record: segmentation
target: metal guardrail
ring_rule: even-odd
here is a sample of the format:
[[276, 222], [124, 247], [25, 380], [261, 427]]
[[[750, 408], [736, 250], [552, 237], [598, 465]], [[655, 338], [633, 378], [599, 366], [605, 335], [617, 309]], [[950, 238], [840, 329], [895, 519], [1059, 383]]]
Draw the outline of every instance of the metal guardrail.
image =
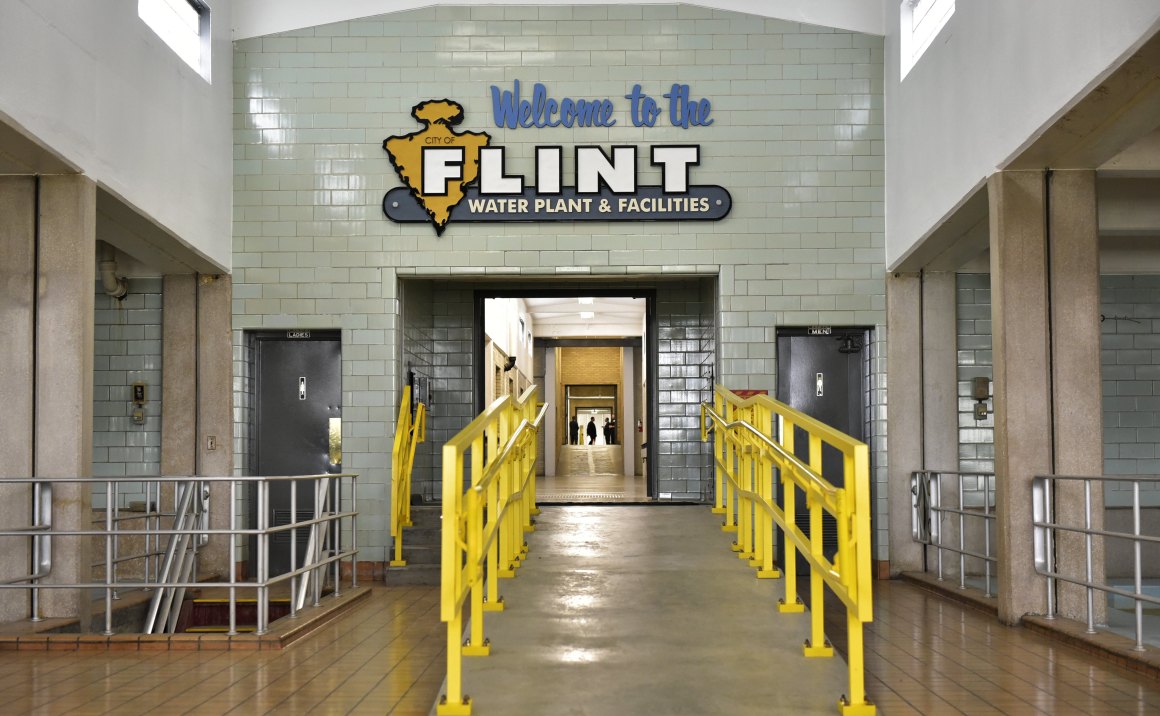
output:
[[[34, 570], [29, 574], [0, 576], [0, 589], [21, 589], [30, 592], [30, 620], [40, 620], [40, 591], [44, 589], [104, 590], [105, 634], [112, 634], [113, 604], [123, 590], [183, 589], [220, 587], [229, 589], [230, 636], [237, 633], [237, 590], [257, 590], [258, 635], [268, 631], [270, 587], [289, 580], [293, 616], [312, 594], [315, 604], [320, 603], [323, 581], [331, 580], [335, 597], [341, 593], [340, 562], [350, 560], [351, 588], [357, 586], [357, 474], [349, 473], [293, 476], [173, 477], [145, 476], [88, 478], [68, 477], [4, 478], [2, 486], [27, 484], [31, 487], [30, 523], [0, 528], [0, 538], [26, 537]], [[93, 537], [104, 542], [104, 560], [93, 566], [104, 567], [104, 581], [76, 582], [45, 582], [52, 574], [54, 539]], [[95, 520], [91, 529], [59, 529], [53, 522], [53, 486], [70, 483], [104, 487], [106, 502], [104, 518]], [[227, 536], [231, 570], [228, 580], [198, 580], [195, 570], [164, 571], [167, 555], [204, 546], [212, 536]], [[270, 494], [271, 485], [291, 485], [312, 480], [315, 490], [313, 517], [298, 520], [297, 489], [290, 489], [292, 522], [272, 525]], [[213, 483], [229, 483], [229, 529], [209, 528], [208, 491]], [[239, 580], [231, 565], [243, 538], [258, 540], [256, 576], [253, 581]], [[273, 577], [269, 573], [271, 537], [289, 532], [290, 571]], [[256, 484], [257, 525], [251, 528], [238, 527], [241, 486]], [[147, 512], [131, 511], [118, 506], [119, 485], [144, 485]], [[144, 546], [140, 553], [121, 554], [122, 543], [138, 537]], [[121, 571], [124, 564], [141, 563], [140, 576], [123, 577]], [[298, 566], [297, 553], [300, 539], [306, 539], [306, 561]], [[167, 511], [156, 508], [171, 495], [175, 506]], [[126, 523], [142, 521], [142, 528], [125, 528]], [[178, 519], [182, 513], [193, 516], [192, 521]], [[161, 550], [162, 539], [169, 545]]]
[[[193, 533], [172, 534], [155, 581], [160, 585], [197, 581], [197, 549], [208, 541]], [[176, 508], [173, 526], [174, 530], [184, 530], [195, 524], [208, 528], [209, 504], [210, 493], [207, 486], [194, 480], [177, 483], [175, 497]], [[163, 586], [154, 592], [142, 631], [146, 633], [175, 633], [185, 593], [185, 587]], [[106, 540], [106, 545], [112, 555], [116, 548]], [[116, 504], [114, 500], [106, 504]]]
[[417, 404], [413, 414], [411, 409], [412, 395], [410, 386], [406, 386], [403, 391], [398, 416], [392, 453], [392, 495], [393, 515], [391, 530], [394, 543], [394, 557], [388, 564], [393, 567], [404, 567], [407, 563], [403, 556], [403, 530], [414, 525], [411, 519], [412, 472], [417, 445], [425, 441], [426, 423], [426, 406], [421, 402]]
[[[1144, 604], [1160, 608], [1160, 598], [1144, 592], [1142, 548], [1145, 544], [1160, 545], [1160, 536], [1142, 533], [1141, 505], [1141, 486], [1160, 489], [1160, 476], [1036, 476], [1032, 483], [1033, 497], [1034, 554], [1036, 572], [1048, 578], [1047, 617], [1057, 616], [1056, 581], [1065, 581], [1085, 588], [1087, 628], [1088, 633], [1096, 632], [1094, 595], [1096, 591], [1131, 599], [1134, 603], [1135, 651], [1144, 651]], [[1093, 527], [1092, 489], [1094, 484], [1102, 487], [1109, 483], [1130, 484], [1132, 494], [1132, 532], [1123, 532]], [[1133, 553], [1133, 582], [1131, 590], [1109, 585], [1103, 575], [1094, 575], [1095, 541], [1099, 539], [1130, 541]], [[1058, 482], [1082, 482], [1084, 495], [1083, 526], [1063, 524], [1056, 521], [1055, 498]], [[1084, 576], [1080, 578], [1059, 572], [1056, 568], [1056, 545], [1060, 532], [1084, 536]]]
[[[537, 386], [530, 386], [517, 400], [512, 396], [500, 397], [443, 447], [443, 494], [441, 620], [447, 623], [447, 668], [446, 691], [437, 707], [437, 715], [469, 716], [472, 703], [462, 692], [462, 657], [488, 655], [491, 647], [484, 637], [484, 618], [487, 611], [502, 611], [504, 604], [498, 593], [498, 577], [513, 577], [528, 549], [523, 534], [533, 530], [532, 516], [539, 512], [535, 505], [535, 470], [538, 432], [548, 405], [536, 405]], [[462, 642], [464, 608], [471, 608], [471, 631], [467, 642]], [[464, 471], [469, 458], [470, 472]]]
[[[739, 533], [733, 549], [757, 569], [758, 579], [781, 576], [773, 561], [775, 539], [779, 533], [784, 552], [785, 599], [778, 608], [783, 612], [802, 612], [805, 607], [796, 596], [796, 552], [800, 552], [810, 566], [811, 635], [804, 647], [805, 657], [831, 657], [834, 650], [824, 636], [824, 588], [828, 588], [846, 606], [848, 650], [848, 694], [839, 700], [840, 712], [846, 716], [875, 715], [876, 707], [865, 699], [864, 675], [863, 624], [872, 621], [870, 510], [868, 446], [778, 401], [761, 395], [743, 399], [717, 385], [712, 406], [702, 403], [702, 440], [707, 442], [712, 431], [716, 470], [714, 512], [725, 515], [722, 529]], [[836, 487], [821, 476], [823, 443], [841, 453], [845, 486]], [[823, 515], [834, 517], [837, 529], [837, 552], [832, 557], [824, 553]], [[794, 455], [795, 427], [807, 431], [810, 455], [808, 465]], [[808, 534], [796, 524], [796, 490], [804, 491], [809, 517]], [[783, 494], [779, 505], [774, 481], [780, 480]]]
[[[958, 555], [959, 588], [967, 588], [967, 559], [981, 560], [985, 597], [994, 597], [992, 567], [997, 565], [997, 558], [993, 551], [992, 535], [996, 518], [994, 473], [945, 471], [914, 471], [911, 476], [912, 510], [912, 537], [914, 541], [936, 550], [935, 572], [940, 582], [946, 578], [944, 551]], [[981, 533], [967, 537], [972, 528]], [[924, 550], [924, 568], [926, 564], [926, 555]]]

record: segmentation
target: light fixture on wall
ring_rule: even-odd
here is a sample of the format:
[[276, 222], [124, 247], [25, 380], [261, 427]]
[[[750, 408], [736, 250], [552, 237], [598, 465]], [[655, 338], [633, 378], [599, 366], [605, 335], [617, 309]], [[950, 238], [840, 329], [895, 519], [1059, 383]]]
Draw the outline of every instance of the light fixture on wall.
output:
[[990, 413], [989, 407], [986, 401], [991, 397], [990, 392], [990, 380], [986, 377], [976, 377], [971, 380], [972, 392], [972, 397], [976, 402], [974, 406], [974, 419], [977, 421], [985, 420]]
[[508, 356], [506, 359], [503, 370], [505, 373], [513, 369], [515, 365], [517, 360], [517, 356]]
[[845, 354], [851, 354], [860, 352], [862, 348], [861, 341], [854, 336], [849, 334], [839, 337], [840, 344], [839, 347], [839, 352]]

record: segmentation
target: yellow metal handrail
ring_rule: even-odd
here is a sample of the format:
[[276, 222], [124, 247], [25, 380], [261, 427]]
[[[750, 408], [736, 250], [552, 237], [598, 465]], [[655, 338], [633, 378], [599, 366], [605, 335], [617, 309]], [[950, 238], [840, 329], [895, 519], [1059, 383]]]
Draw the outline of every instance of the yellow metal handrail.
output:
[[[484, 613], [503, 610], [503, 602], [498, 593], [498, 577], [514, 576], [528, 550], [523, 533], [533, 531], [532, 516], [539, 513], [535, 505], [535, 473], [537, 434], [548, 406], [535, 404], [537, 387], [532, 385], [518, 399], [508, 396], [497, 400], [443, 446], [443, 492], [441, 620], [447, 623], [447, 669], [446, 692], [436, 709], [439, 715], [470, 715], [472, 701], [462, 693], [462, 656], [488, 655], [490, 646], [484, 637]], [[464, 608], [470, 604], [471, 632], [466, 642], [462, 642]], [[470, 472], [465, 476], [465, 457], [469, 452]]]
[[417, 445], [425, 440], [426, 414], [425, 405], [421, 402], [416, 405], [413, 415], [411, 409], [411, 386], [406, 386], [403, 390], [396, 427], [392, 456], [392, 503], [394, 510], [391, 528], [394, 545], [394, 557], [389, 564], [393, 567], [401, 567], [407, 564], [403, 556], [403, 528], [414, 526], [411, 517], [411, 492], [413, 464]]
[[[863, 640], [863, 624], [872, 621], [869, 467], [867, 445], [764, 394], [744, 399], [717, 385], [712, 406], [702, 403], [702, 441], [708, 441], [711, 430], [715, 437], [713, 448], [716, 466], [714, 512], [725, 515], [722, 529], [739, 533], [732, 549], [757, 569], [758, 579], [782, 576], [774, 563], [775, 526], [781, 536], [786, 599], [778, 606], [781, 612], [800, 612], [805, 609], [797, 594], [796, 553], [800, 551], [810, 566], [811, 636], [803, 648], [806, 657], [830, 657], [834, 651], [824, 635], [824, 588], [829, 588], [847, 608], [849, 693], [840, 699], [840, 712], [846, 716], [873, 716], [876, 707], [865, 699]], [[844, 486], [836, 487], [822, 477], [822, 444], [828, 445], [842, 455]], [[830, 515], [836, 521], [838, 548], [832, 559], [823, 552], [823, 515]], [[796, 488], [804, 492], [809, 516], [808, 533], [796, 526]], [[809, 449], [808, 465], [794, 455], [795, 426], [808, 433]], [[783, 496], [778, 506], [774, 479], [780, 480]]]

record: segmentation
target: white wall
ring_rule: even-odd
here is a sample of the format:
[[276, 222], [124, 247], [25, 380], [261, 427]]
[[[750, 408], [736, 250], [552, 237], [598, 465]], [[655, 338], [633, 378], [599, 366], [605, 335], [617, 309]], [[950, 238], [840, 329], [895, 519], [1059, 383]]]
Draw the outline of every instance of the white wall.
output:
[[136, 0], [81, 2], [74, 0], [0, 0], [0, 115], [73, 164], [111, 192], [178, 237], [193, 250], [227, 270], [231, 264], [232, 94], [232, 47], [229, 35], [230, 0], [213, 0], [213, 68], [211, 85], [181, 60], [138, 18]]
[[899, 81], [899, 1], [886, 0], [886, 18], [887, 266], [894, 269], [963, 197], [984, 178], [1002, 166], [1023, 144], [1076, 99], [1118, 59], [1153, 32], [1160, 16], [1160, 4], [1153, 0], [1014, 2], [1007, 0], [958, 0], [954, 15], [903, 82]]
[[[485, 332], [495, 345], [507, 355], [516, 356], [518, 369], [526, 375], [532, 375], [532, 360], [531, 343], [527, 338], [528, 334], [534, 335], [534, 319], [529, 313], [522, 298], [495, 298], [485, 300]], [[525, 322], [522, 336], [519, 323], [521, 319]]]

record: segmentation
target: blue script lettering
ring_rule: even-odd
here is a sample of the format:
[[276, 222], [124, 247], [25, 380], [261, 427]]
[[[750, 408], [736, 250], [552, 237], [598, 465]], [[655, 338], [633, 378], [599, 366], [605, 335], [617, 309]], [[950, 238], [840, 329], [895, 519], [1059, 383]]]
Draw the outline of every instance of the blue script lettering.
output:
[[657, 119], [662, 112], [654, 99], [641, 91], [641, 85], [635, 84], [631, 93], [624, 97], [630, 101], [630, 115], [632, 123], [635, 127], [645, 126], [650, 127], [654, 126]]
[[502, 90], [492, 84], [493, 118], [495, 126], [513, 129], [535, 127], [610, 127], [616, 124], [613, 114], [613, 104], [609, 98], [592, 100], [565, 98], [558, 101], [550, 97], [546, 87], [540, 83], [534, 84], [531, 99], [521, 99], [520, 82], [515, 79], [512, 91]]
[[714, 121], [708, 117], [711, 111], [711, 102], [705, 98], [695, 101], [690, 100], [690, 90], [689, 85], [673, 84], [669, 93], [665, 93], [663, 97], [669, 99], [669, 111], [670, 121], [673, 126], [678, 126], [686, 129], [690, 126], [710, 126]]

